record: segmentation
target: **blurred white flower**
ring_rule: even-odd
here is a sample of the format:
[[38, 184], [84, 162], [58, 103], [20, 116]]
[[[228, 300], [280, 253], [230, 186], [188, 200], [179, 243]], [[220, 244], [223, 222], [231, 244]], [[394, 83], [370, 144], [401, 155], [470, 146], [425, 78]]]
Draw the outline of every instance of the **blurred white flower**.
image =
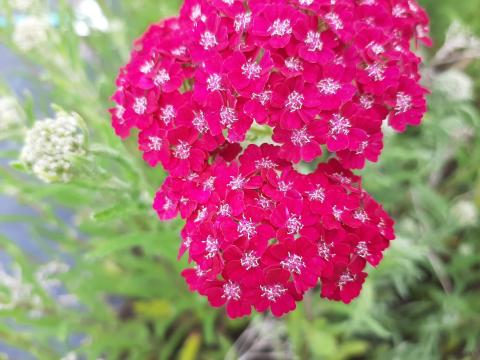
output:
[[20, 159], [38, 178], [47, 183], [54, 182], [68, 182], [73, 178], [72, 163], [75, 157], [80, 157], [86, 155], [84, 134], [80, 131], [79, 116], [72, 113], [58, 112], [55, 119], [46, 119], [41, 121], [37, 121], [33, 127], [28, 130], [23, 148], [21, 152]]
[[39, 267], [35, 274], [35, 277], [37, 281], [42, 287], [44, 289], [48, 292], [52, 291], [56, 288], [61, 287], [61, 281], [54, 277], [56, 275], [62, 274], [68, 271], [70, 267], [65, 263], [57, 261], [51, 261]]
[[0, 311], [13, 309], [20, 305], [29, 304], [32, 308], [29, 315], [36, 316], [40, 313], [41, 301], [38, 295], [32, 294], [32, 285], [24, 282], [23, 280], [21, 268], [18, 266], [14, 266], [11, 274], [5, 270], [1, 263], [0, 266]]
[[467, 75], [463, 72], [455, 69], [451, 69], [436, 75], [433, 79], [433, 87], [440, 91], [444, 94], [450, 99], [456, 101], [464, 101], [471, 100], [473, 96], [474, 86], [472, 79]]
[[14, 97], [10, 96], [0, 97], [0, 132], [10, 130], [16, 127], [23, 122], [23, 115], [19, 105], [17, 101]]
[[77, 19], [74, 24], [75, 32], [80, 36], [89, 36], [91, 29], [100, 31], [104, 32], [109, 29], [109, 24], [108, 20], [103, 13], [102, 9], [95, 0], [81, 0], [75, 7], [75, 13]]
[[457, 220], [459, 224], [465, 226], [470, 226], [478, 224], [478, 210], [476, 206], [472, 201], [466, 200], [461, 200], [454, 204], [451, 210], [453, 215]]
[[16, 23], [15, 28], [13, 34], [13, 40], [18, 48], [22, 51], [26, 52], [30, 51], [34, 49], [40, 49], [44, 43], [46, 43], [48, 39], [48, 34], [49, 24], [47, 19], [41, 17], [33, 16], [28, 16], [21, 19]]
[[16, 10], [23, 11], [25, 11], [31, 8], [35, 2], [35, 0], [11, 0], [11, 7]]

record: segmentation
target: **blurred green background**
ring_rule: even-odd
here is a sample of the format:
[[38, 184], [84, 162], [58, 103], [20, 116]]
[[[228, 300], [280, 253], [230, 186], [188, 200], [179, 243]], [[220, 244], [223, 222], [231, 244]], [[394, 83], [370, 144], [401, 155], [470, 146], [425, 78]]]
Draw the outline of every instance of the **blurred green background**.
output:
[[[231, 322], [222, 311], [210, 308], [205, 299], [190, 293], [179, 274], [186, 261], [176, 262], [180, 222], [160, 223], [150, 207], [151, 200], [164, 175], [142, 164], [134, 139], [123, 143], [111, 131], [108, 110], [118, 68], [127, 61], [132, 42], [154, 21], [177, 12], [181, 2], [172, 0], [62, 1], [0, 0], [0, 99], [10, 98], [10, 113], [0, 108], [0, 323], [0, 359], [180, 359], [379, 359], [383, 360], [480, 359], [480, 144], [479, 137], [480, 115], [480, 0], [421, 0], [431, 16], [434, 47], [418, 50], [424, 58], [424, 84], [431, 89], [428, 112], [422, 126], [398, 135], [386, 129], [385, 148], [379, 163], [369, 165], [362, 172], [365, 186], [395, 217], [397, 236], [378, 269], [371, 271], [361, 296], [349, 305], [320, 300], [318, 289], [308, 294], [296, 311], [279, 320], [259, 315]], [[78, 175], [70, 184], [44, 184], [26, 172], [17, 161], [26, 130], [39, 118], [52, 117], [57, 107], [80, 114], [88, 127], [89, 158], [77, 161]], [[47, 26], [35, 25], [38, 32], [22, 34], [45, 40], [29, 49], [18, 45], [18, 23], [27, 18], [43, 19]], [[13, 112], [16, 122], [5, 125]]]

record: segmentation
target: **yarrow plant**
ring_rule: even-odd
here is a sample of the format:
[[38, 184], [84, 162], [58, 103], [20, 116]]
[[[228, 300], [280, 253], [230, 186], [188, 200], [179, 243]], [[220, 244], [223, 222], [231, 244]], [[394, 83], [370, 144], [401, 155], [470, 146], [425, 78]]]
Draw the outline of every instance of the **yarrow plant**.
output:
[[[234, 318], [269, 309], [277, 317], [294, 309], [306, 291], [321, 283], [321, 297], [348, 303], [359, 295], [366, 277], [365, 264], [379, 265], [383, 252], [394, 238], [393, 221], [380, 205], [361, 187], [361, 179], [350, 170], [363, 168], [366, 161], [377, 161], [382, 149], [382, 122], [386, 121], [396, 131], [404, 131], [408, 125], [419, 125], [426, 110], [425, 91], [419, 84], [419, 58], [409, 49], [412, 38], [428, 45], [428, 16], [414, 0], [269, 0], [186, 0], [178, 16], [153, 25], [136, 43], [129, 63], [120, 71], [113, 99], [117, 106], [110, 110], [116, 134], [125, 139], [134, 128], [139, 130], [138, 141], [144, 159], [151, 166], [161, 165], [169, 174], [154, 200], [154, 207], [161, 220], [174, 219], [179, 213], [185, 221], [179, 255], [186, 253], [193, 266], [182, 273], [191, 290], [207, 297], [213, 307], [225, 306], [229, 316]], [[247, 133], [254, 135], [258, 125], [272, 129], [271, 144], [256, 145], [245, 143]], [[309, 174], [298, 173], [296, 163], [318, 161], [325, 153], [331, 158]]]

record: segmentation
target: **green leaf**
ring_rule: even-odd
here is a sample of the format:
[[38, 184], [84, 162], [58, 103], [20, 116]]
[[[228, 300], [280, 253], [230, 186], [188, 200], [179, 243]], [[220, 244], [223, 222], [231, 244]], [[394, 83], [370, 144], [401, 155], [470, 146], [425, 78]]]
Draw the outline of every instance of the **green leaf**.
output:
[[144, 232], [136, 232], [138, 233], [133, 233], [122, 236], [106, 239], [99, 238], [90, 240], [96, 245], [96, 248], [87, 255], [87, 259], [94, 260], [110, 255], [116, 252], [136, 246], [142, 246], [150, 249], [155, 248], [161, 251], [163, 242], [171, 242], [179, 235], [172, 236], [174, 235], [163, 232], [162, 233]]

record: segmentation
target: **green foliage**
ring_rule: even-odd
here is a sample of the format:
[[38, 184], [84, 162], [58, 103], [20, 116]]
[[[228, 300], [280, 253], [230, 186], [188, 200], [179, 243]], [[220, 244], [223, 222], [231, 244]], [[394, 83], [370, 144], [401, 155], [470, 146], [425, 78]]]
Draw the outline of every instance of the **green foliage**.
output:
[[[0, 2], [0, 15], [5, 16], [6, 26], [0, 33], [0, 40], [27, 62], [39, 76], [28, 79], [44, 91], [34, 95], [25, 93], [20, 96], [22, 126], [8, 134], [8, 150], [0, 150], [0, 192], [25, 207], [26, 213], [0, 213], [0, 258], [10, 273], [17, 266], [21, 271], [16, 286], [29, 296], [18, 297], [14, 307], [0, 310], [0, 342], [19, 348], [39, 359], [58, 359], [72, 351], [88, 359], [223, 359], [251, 321], [263, 322], [262, 316], [230, 322], [221, 311], [210, 308], [204, 299], [189, 292], [180, 275], [187, 260], [177, 261], [180, 222], [160, 223], [151, 208], [151, 199], [165, 175], [158, 169], [150, 169], [143, 163], [133, 140], [122, 142], [112, 132], [107, 111], [117, 69], [128, 59], [132, 41], [151, 23], [176, 11], [181, 1], [98, 1], [111, 26], [108, 32], [93, 31], [86, 37], [76, 36], [74, 26], [75, 13], [66, 0], [58, 2], [59, 26], [49, 29], [49, 40], [40, 51], [21, 52], [12, 40], [14, 25], [9, 0]], [[430, 110], [422, 126], [401, 135], [387, 132], [384, 152], [379, 163], [369, 165], [362, 173], [366, 188], [394, 215], [398, 235], [378, 269], [371, 270], [361, 297], [349, 305], [320, 300], [318, 289], [308, 294], [297, 310], [281, 320], [286, 326], [286, 334], [278, 338], [278, 343], [287, 342], [295, 358], [336, 360], [351, 359], [478, 359], [480, 355], [480, 257], [478, 213], [480, 206], [480, 155], [478, 98], [454, 100], [436, 81], [440, 70], [429, 68]], [[38, 118], [52, 114], [51, 103], [79, 114], [85, 122], [89, 138], [89, 156], [74, 163], [77, 175], [71, 183], [46, 185], [29, 175], [17, 160], [25, 129]], [[454, 18], [460, 18], [478, 32], [479, 1], [424, 0], [431, 14], [436, 47], [440, 46], [447, 27]], [[50, 293], [38, 276], [44, 253], [54, 259], [67, 259], [71, 265], [68, 271], [56, 275], [73, 301], [61, 301]], [[3, 225], [28, 228], [28, 235], [38, 251], [27, 251], [3, 234]], [[0, 283], [0, 304], [13, 295]], [[473, 62], [465, 70], [474, 74], [480, 66]], [[45, 5], [38, 1], [34, 13], [46, 11]], [[11, 92], [2, 86], [0, 95]], [[256, 340], [268, 335], [260, 332]]]

